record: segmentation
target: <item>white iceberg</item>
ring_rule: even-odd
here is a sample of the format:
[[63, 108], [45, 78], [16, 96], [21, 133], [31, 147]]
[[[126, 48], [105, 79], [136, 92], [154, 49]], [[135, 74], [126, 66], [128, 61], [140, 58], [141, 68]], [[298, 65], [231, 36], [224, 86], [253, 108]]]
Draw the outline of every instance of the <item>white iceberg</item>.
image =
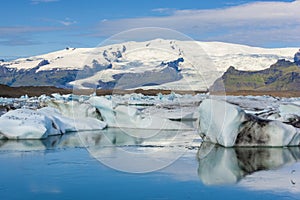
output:
[[45, 138], [51, 135], [57, 135], [63, 133], [59, 126], [46, 115], [37, 111], [28, 109], [16, 109], [18, 110], [13, 110], [1, 116], [0, 121], [0, 132], [5, 138], [12, 139], [36, 139]]
[[97, 109], [88, 103], [82, 102], [84, 103], [80, 103], [76, 101], [68, 101], [70, 102], [59, 101], [55, 100], [57, 101], [51, 101], [47, 102], [47, 105], [56, 109], [60, 111], [61, 114], [66, 117], [72, 119], [72, 123], [71, 124], [77, 131], [92, 130], [99, 130], [105, 128], [107, 125], [107, 123], [103, 121], [101, 115]]
[[138, 129], [142, 129], [175, 130], [191, 130], [191, 128], [182, 123], [178, 122], [172, 121], [166, 118], [160, 117], [144, 111], [143, 109], [139, 109], [135, 107], [115, 104], [112, 100], [108, 100], [104, 97], [92, 97], [89, 99], [89, 103], [97, 108], [100, 112], [103, 119], [108, 125], [110, 127], [133, 128]]
[[239, 107], [228, 103], [224, 101], [210, 99], [206, 99], [200, 104], [199, 111], [199, 129], [204, 138], [204, 140], [219, 144], [226, 147], [239, 146], [294, 146], [300, 144], [300, 130], [291, 125], [279, 121], [263, 119], [251, 114], [247, 113]]
[[0, 117], [0, 132], [1, 138], [14, 139], [43, 139], [49, 136], [54, 135], [58, 135], [63, 134], [67, 132], [87, 130], [97, 130], [102, 129], [106, 127], [106, 123], [103, 122], [95, 118], [83, 117], [77, 120], [63, 116], [57, 109], [49, 107], [45, 107], [37, 110], [26, 109], [22, 109], [12, 110], [5, 114]]
[[290, 114], [291, 116], [291, 114], [295, 115], [300, 116], [300, 105], [294, 104], [295, 103], [290, 103], [288, 104], [280, 104], [279, 107], [280, 115], [285, 115]]

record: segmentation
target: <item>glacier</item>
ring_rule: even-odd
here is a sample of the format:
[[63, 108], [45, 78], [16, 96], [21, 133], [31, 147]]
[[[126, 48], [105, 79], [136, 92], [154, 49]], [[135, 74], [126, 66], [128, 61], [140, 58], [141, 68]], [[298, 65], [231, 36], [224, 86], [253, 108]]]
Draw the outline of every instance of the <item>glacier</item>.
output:
[[[25, 84], [32, 85], [48, 85], [52, 82], [56, 87], [105, 88], [133, 89], [138, 87], [148, 89], [199, 90], [205, 90], [231, 66], [241, 70], [258, 70], [265, 69], [275, 62], [279, 59], [284, 59], [292, 61], [294, 53], [299, 50], [296, 48], [264, 48], [252, 47], [244, 45], [216, 42], [184, 41], [158, 39], [141, 42], [135, 42], [131, 41], [122, 43], [92, 48], [70, 48], [41, 55], [38, 55], [27, 58], [21, 58], [11, 61], [1, 62], [0, 67], [4, 70], [6, 78], [13, 80], [2, 84], [12, 84], [12, 86], [21, 86]], [[14, 74], [25, 72], [31, 75], [30, 77], [25, 77], [14, 80]], [[46, 74], [48, 78], [46, 82], [42, 82], [39, 77], [46, 78]], [[52, 73], [57, 75], [52, 77]], [[70, 76], [65, 76], [66, 72]], [[48, 81], [53, 79], [58, 81]], [[34, 77], [38, 79], [29, 78]]]

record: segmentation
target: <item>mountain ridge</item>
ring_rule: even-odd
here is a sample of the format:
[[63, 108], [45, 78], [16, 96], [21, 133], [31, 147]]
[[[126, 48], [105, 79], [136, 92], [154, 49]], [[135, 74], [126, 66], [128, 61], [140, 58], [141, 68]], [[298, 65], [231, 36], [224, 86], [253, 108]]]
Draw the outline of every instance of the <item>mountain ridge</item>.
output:
[[292, 62], [287, 60], [282, 59], [273, 64], [268, 68], [263, 70], [253, 71], [248, 71], [238, 70], [232, 66], [228, 68], [226, 72], [219, 78], [218, 78], [210, 88], [210, 91], [214, 92], [218, 92], [223, 91], [227, 92], [252, 91], [256, 90], [257, 91], [300, 91], [300, 67], [297, 61]]
[[181, 41], [157, 39], [155, 40], [140, 42], [128, 42], [93, 48], [70, 48], [46, 54], [13, 60], [8, 62], [0, 62], [0, 84], [12, 86], [53, 86], [63, 88], [71, 88], [73, 87], [111, 89], [115, 88], [122, 89], [134, 89], [138, 88], [149, 89], [162, 89], [205, 90], [232, 65], [243, 70], [258, 70], [267, 68], [269, 65], [279, 59], [293, 60], [292, 56], [297, 49], [295, 48], [287, 48], [269, 49], [235, 44], [215, 42]]

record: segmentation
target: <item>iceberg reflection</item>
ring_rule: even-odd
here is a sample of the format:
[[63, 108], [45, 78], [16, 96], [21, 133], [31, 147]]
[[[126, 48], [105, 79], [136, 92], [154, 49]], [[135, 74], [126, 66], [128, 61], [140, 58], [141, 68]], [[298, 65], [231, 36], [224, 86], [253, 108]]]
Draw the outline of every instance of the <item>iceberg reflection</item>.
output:
[[10, 150], [15, 151], [40, 151], [50, 149], [81, 147], [79, 148], [86, 148], [90, 154], [101, 163], [111, 168], [121, 171], [135, 173], [141, 173], [155, 171], [171, 164], [183, 155], [188, 149], [199, 147], [199, 141], [194, 143], [194, 139], [198, 138], [198, 134], [194, 131], [172, 130], [149, 130], [122, 128], [109, 128], [104, 130], [92, 131], [85, 131], [59, 136], [52, 136], [43, 140], [0, 140], [0, 151]]
[[187, 147], [192, 143], [194, 139], [198, 137], [196, 132], [191, 131], [159, 130], [145, 130], [139, 129], [121, 128], [110, 128], [102, 130], [75, 132], [62, 135], [53, 136], [40, 140], [12, 140], [0, 139], [0, 150], [28, 151], [52, 149], [57, 148], [79, 147], [88, 148], [96, 148], [115, 147], [113, 148], [122, 147], [126, 147], [131, 146], [140, 147], [144, 146], [151, 147], [178, 146], [183, 146]]
[[300, 161], [300, 147], [280, 148], [246, 148], [242, 147], [236, 148], [226, 148], [216, 145], [209, 143], [203, 142], [198, 152], [197, 156], [199, 164], [198, 169], [198, 173], [199, 177], [204, 184], [209, 185], [234, 184], [238, 182], [248, 175], [249, 175], [255, 172], [266, 170], [274, 170], [290, 164], [293, 164]]
[[66, 140], [68, 137], [68, 135], [58, 135], [56, 136], [49, 136], [48, 138], [41, 140], [0, 140], [0, 150], [3, 151], [36, 151], [50, 149], [56, 148], [61, 145], [60, 142]]
[[[108, 128], [108, 129], [97, 131], [88, 131], [62, 135], [63, 136], [52, 136], [44, 140], [0, 140], [0, 151], [8, 151], [19, 152], [26, 151], [30, 152], [35, 151], [43, 152], [49, 149], [86, 148], [92, 157], [96, 159], [101, 163], [114, 169], [134, 173], [140, 173], [158, 170], [170, 165], [179, 158], [184, 158], [172, 167], [166, 168], [159, 172], [170, 174], [176, 178], [180, 177], [185, 180], [194, 180], [198, 176], [205, 185], [237, 184], [240, 186], [244, 186], [248, 189], [267, 190], [288, 190], [298, 188], [295, 192], [300, 192], [298, 185], [300, 182], [299, 176], [300, 166], [300, 147], [280, 148], [246, 148], [242, 147], [236, 148], [226, 148], [209, 143], [203, 142], [199, 148], [200, 141], [194, 140], [198, 138], [196, 132], [172, 131], [165, 131], [153, 132], [156, 130], [126, 129]], [[152, 137], [145, 137], [139, 138], [134, 136], [141, 134], [142, 136], [151, 135], [155, 135]], [[196, 155], [198, 161], [194, 160]]]
[[[88, 137], [79, 133], [82, 143], [86, 146], [91, 155], [103, 164], [109, 167], [120, 171], [134, 173], [142, 173], [154, 171], [161, 169], [171, 164], [184, 154], [189, 148], [193, 147], [193, 140], [198, 137], [196, 132], [191, 132], [164, 130], [151, 130], [131, 129], [110, 128], [100, 131], [103, 134], [96, 144], [94, 140], [90, 140], [90, 136]], [[135, 137], [139, 135], [143, 137]], [[152, 137], [144, 137], [149, 135]]]

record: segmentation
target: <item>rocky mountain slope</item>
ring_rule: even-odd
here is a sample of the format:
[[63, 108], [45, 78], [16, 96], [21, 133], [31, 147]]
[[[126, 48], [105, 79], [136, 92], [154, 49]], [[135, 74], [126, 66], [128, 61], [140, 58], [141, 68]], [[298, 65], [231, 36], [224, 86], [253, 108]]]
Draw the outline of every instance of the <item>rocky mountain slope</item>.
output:
[[218, 79], [214, 83], [210, 90], [213, 91], [221, 91], [224, 89], [228, 92], [253, 90], [260, 91], [300, 91], [300, 69], [298, 57], [300, 53], [300, 51], [295, 54], [294, 62], [282, 59], [283, 60], [279, 60], [268, 68], [263, 70], [253, 71], [247, 71], [239, 70], [233, 67], [234, 66], [229, 67], [227, 71]]

